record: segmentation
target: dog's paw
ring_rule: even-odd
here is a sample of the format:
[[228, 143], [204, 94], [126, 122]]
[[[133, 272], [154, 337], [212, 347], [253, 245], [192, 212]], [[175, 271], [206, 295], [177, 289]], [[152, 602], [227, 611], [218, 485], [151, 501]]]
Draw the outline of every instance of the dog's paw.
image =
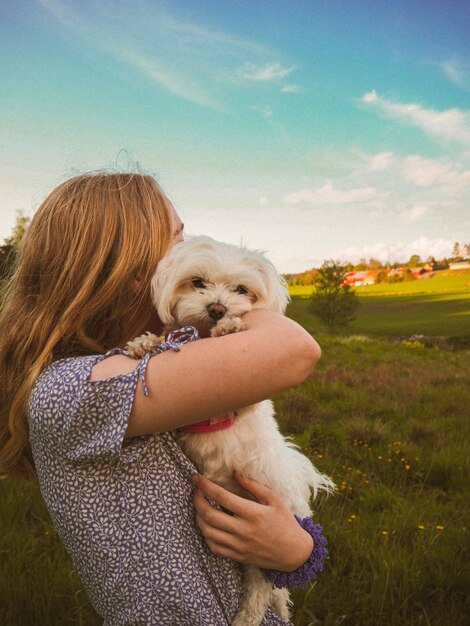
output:
[[129, 356], [134, 359], [139, 359], [149, 352], [153, 352], [164, 340], [164, 336], [157, 336], [147, 331], [147, 333], [136, 338], [134, 340], [127, 343], [127, 351], [129, 352]]
[[216, 325], [211, 329], [211, 336], [213, 337], [222, 336], [228, 334], [239, 332], [246, 329], [245, 322], [239, 317], [231, 317], [229, 318], [224, 318], [218, 321]]

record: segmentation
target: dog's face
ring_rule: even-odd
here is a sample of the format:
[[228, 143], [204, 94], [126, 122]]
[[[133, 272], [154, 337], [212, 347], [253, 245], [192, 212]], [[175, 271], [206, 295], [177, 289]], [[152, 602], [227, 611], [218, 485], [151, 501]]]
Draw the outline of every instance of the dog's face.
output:
[[283, 313], [289, 299], [284, 280], [277, 273], [273, 265], [261, 253], [245, 250], [232, 245], [217, 242], [207, 237], [197, 237], [174, 246], [160, 262], [152, 282], [152, 290], [153, 300], [161, 320], [166, 326], [183, 325], [194, 325], [202, 332], [207, 331], [222, 318], [240, 316], [254, 308], [264, 308]]

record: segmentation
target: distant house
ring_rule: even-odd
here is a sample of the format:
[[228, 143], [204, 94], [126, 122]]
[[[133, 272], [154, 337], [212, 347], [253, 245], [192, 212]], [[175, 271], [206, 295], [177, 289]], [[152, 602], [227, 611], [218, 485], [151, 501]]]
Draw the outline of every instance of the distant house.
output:
[[385, 275], [393, 279], [393, 277], [403, 277], [409, 273], [415, 278], [420, 278], [429, 271], [423, 267], [405, 268], [407, 267], [397, 267], [399, 268], [377, 270], [355, 271], [347, 272], [343, 279], [343, 284], [351, 286], [362, 286], [376, 284], [379, 274]]
[[470, 260], [462, 260], [464, 259], [452, 262], [449, 263], [449, 269], [451, 270], [470, 269]]
[[361, 286], [375, 284], [379, 271], [369, 271], [354, 271], [346, 273], [343, 279], [343, 284], [351, 286]]
[[419, 278], [421, 276], [426, 273], [427, 270], [423, 267], [414, 267], [408, 269], [415, 278]]
[[432, 272], [446, 269], [446, 265], [441, 265], [434, 261], [430, 261], [432, 262], [428, 262], [424, 265], [424, 269], [428, 272]]
[[407, 271], [406, 268], [400, 267], [396, 268], [394, 268], [389, 270], [388, 273], [389, 276], [401, 276]]

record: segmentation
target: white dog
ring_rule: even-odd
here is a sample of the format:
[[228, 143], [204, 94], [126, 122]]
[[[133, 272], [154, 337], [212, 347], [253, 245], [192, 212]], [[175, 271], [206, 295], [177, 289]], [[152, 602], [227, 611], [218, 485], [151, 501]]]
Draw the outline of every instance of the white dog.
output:
[[[243, 315], [254, 308], [263, 308], [283, 313], [289, 299], [284, 281], [277, 273], [273, 265], [260, 253], [217, 242], [207, 237], [198, 237], [174, 246], [160, 262], [152, 282], [153, 300], [161, 320], [169, 329], [191, 324], [216, 336], [244, 330]], [[270, 399], [237, 411], [226, 427], [210, 432], [193, 432], [191, 427], [178, 433], [179, 444], [201, 473], [220, 485], [244, 497], [248, 496], [233, 478], [234, 469], [275, 491], [290, 508], [293, 514], [303, 517], [311, 515], [310, 500], [320, 490], [331, 491], [334, 485], [328, 477], [319, 473], [309, 460], [288, 440], [281, 435], [274, 417], [273, 406]], [[285, 589], [273, 589], [256, 567], [247, 566], [240, 606], [231, 626], [259, 626], [267, 609], [270, 605], [283, 619], [289, 619], [289, 592]], [[128, 344], [132, 357], [141, 357], [145, 352], [154, 350], [163, 339], [147, 334]], [[216, 423], [224, 418], [207, 421]]]

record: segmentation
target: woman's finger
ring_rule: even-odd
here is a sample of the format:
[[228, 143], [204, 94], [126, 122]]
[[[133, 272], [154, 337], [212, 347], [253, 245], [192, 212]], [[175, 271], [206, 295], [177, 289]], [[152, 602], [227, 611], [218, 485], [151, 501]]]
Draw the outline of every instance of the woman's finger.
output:
[[212, 541], [207, 541], [208, 546], [212, 553], [238, 562], [243, 563], [247, 562], [244, 555], [224, 545], [211, 542]]
[[267, 505], [278, 505], [281, 500], [277, 494], [271, 489], [252, 479], [247, 477], [236, 471], [233, 474], [236, 481], [247, 491], [257, 499], [259, 503]]
[[239, 521], [236, 517], [216, 508], [208, 502], [202, 490], [197, 489], [193, 497], [193, 502], [196, 512], [204, 521], [208, 525], [233, 534], [239, 534]]
[[230, 511], [236, 516], [244, 517], [254, 513], [254, 508], [258, 505], [251, 501], [236, 495], [206, 478], [206, 477], [200, 474], [194, 474], [192, 478], [195, 485], [202, 491], [205, 496], [209, 497], [215, 502], [224, 508]]
[[222, 545], [235, 551], [240, 551], [241, 548], [240, 541], [237, 536], [232, 533], [220, 529], [207, 523], [197, 512], [195, 518], [195, 519], [205, 539], [218, 545]]

